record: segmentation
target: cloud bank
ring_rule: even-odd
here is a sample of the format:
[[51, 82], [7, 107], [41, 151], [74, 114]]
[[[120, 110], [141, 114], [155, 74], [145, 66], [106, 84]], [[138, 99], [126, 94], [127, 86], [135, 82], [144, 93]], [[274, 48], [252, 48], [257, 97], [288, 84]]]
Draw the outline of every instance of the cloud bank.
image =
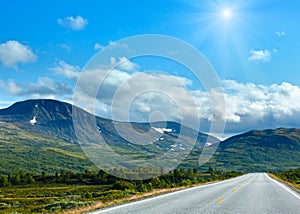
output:
[[269, 86], [258, 85], [251, 83], [239, 83], [233, 80], [224, 80], [223, 85], [226, 103], [226, 117], [228, 126], [227, 131], [238, 132], [242, 130], [246, 130], [258, 128], [273, 128], [282, 126], [289, 127], [300, 127], [300, 122], [295, 119], [300, 117], [300, 89], [299, 87], [286, 82], [279, 84], [273, 84]]
[[[51, 69], [55, 74], [70, 80], [74, 84], [79, 77], [81, 83], [78, 87], [80, 100], [80, 106], [91, 112], [103, 117], [117, 120], [145, 122], [156, 120], [182, 121], [196, 118], [200, 121], [201, 131], [209, 131], [210, 123], [221, 116], [226, 120], [226, 133], [238, 133], [253, 129], [258, 129], [282, 127], [300, 127], [300, 123], [297, 119], [300, 115], [300, 87], [287, 82], [283, 82], [279, 84], [265, 85], [250, 83], [241, 83], [234, 80], [221, 80], [223, 91], [209, 92], [196, 89], [193, 85], [193, 81], [185, 77], [175, 76], [164, 73], [144, 72], [139, 72], [139, 66], [124, 57], [116, 59], [111, 57], [111, 64], [117, 66], [112, 70], [108, 70], [107, 65], [80, 73], [80, 68], [69, 64], [64, 61], [60, 61]], [[51, 98], [72, 101], [73, 89], [70, 85], [61, 81], [57, 82], [50, 78], [40, 78], [36, 83], [19, 83], [12, 80], [4, 81], [0, 79], [0, 88], [12, 96], [31, 98]], [[211, 97], [225, 96], [226, 109], [218, 106], [213, 106], [220, 114], [212, 114]]]
[[[300, 114], [300, 88], [287, 82], [283, 82], [279, 84], [273, 84], [268, 86], [251, 83], [240, 83], [234, 80], [223, 80], [221, 83], [223, 88], [223, 92], [214, 93], [198, 90], [190, 89], [193, 84], [192, 81], [184, 77], [174, 76], [162, 73], [153, 73], [131, 72], [121, 69], [117, 67], [106, 76], [107, 70], [103, 67], [98, 69], [87, 71], [81, 78], [81, 94], [83, 103], [83, 107], [92, 112], [95, 106], [95, 113], [103, 117], [112, 118], [119, 120], [132, 120], [142, 122], [146, 122], [151, 121], [151, 117], [159, 111], [162, 115], [161, 119], [166, 120], [179, 121], [183, 118], [192, 118], [196, 116], [201, 122], [205, 130], [209, 125], [211, 121], [216, 120], [218, 115], [212, 113], [211, 98], [214, 96], [225, 96], [226, 109], [215, 107], [219, 111], [221, 116], [226, 120], [226, 133], [235, 133], [258, 128], [273, 128], [282, 126], [289, 127], [300, 127], [300, 122], [296, 121]], [[90, 100], [94, 100], [97, 105], [85, 106]], [[98, 89], [97, 97], [92, 92], [96, 88]], [[197, 108], [194, 107], [196, 103]]]
[[54, 81], [53, 79], [46, 77], [42, 78], [39, 78], [37, 82], [33, 83], [18, 83], [11, 79], [7, 81], [0, 80], [0, 88], [7, 92], [9, 95], [14, 96], [30, 98], [61, 98], [66, 95], [71, 95], [73, 91], [71, 87], [65, 83], [61, 82]]

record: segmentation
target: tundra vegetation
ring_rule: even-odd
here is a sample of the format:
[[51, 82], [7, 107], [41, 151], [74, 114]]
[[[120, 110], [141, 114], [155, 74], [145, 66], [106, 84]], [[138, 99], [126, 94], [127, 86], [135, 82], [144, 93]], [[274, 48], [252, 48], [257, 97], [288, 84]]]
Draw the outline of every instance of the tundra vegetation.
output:
[[164, 175], [146, 180], [128, 180], [115, 177], [102, 170], [97, 172], [91, 171], [86, 171], [82, 173], [78, 173], [63, 171], [57, 172], [53, 174], [48, 174], [43, 172], [39, 175], [34, 175], [30, 173], [23, 172], [19, 172], [15, 174], [4, 175], [0, 175], [0, 213], [59, 213], [68, 210], [77, 209], [81, 207], [92, 207], [96, 203], [116, 202], [120, 199], [125, 199], [135, 195], [139, 195], [161, 189], [166, 189], [180, 187], [187, 187], [213, 181], [226, 179], [240, 175], [240, 173], [232, 172], [217, 171], [210, 167], [207, 171], [199, 171], [196, 169], [176, 169]]

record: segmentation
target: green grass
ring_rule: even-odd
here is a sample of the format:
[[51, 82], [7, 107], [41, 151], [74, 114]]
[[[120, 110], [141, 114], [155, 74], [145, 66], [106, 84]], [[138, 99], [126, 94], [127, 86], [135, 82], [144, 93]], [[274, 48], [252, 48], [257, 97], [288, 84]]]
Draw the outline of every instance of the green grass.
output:
[[82, 186], [64, 185], [60, 186], [54, 185], [48, 185], [44, 186], [34, 186], [12, 187], [0, 188], [0, 213], [47, 213], [58, 212], [64, 210], [71, 209], [92, 204], [95, 200], [99, 200], [103, 199], [103, 194], [107, 193], [107, 195], [110, 191], [111, 186], [106, 185], [96, 186]]

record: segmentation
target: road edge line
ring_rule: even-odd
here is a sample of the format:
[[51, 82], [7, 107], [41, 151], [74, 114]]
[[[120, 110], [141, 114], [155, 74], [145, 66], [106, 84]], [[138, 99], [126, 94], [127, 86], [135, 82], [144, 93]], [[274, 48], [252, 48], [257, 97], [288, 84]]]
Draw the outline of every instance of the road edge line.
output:
[[294, 191], [284, 184], [272, 178], [266, 173], [264, 174], [272, 181], [287, 191], [293, 195], [298, 199], [300, 200], [300, 198], [299, 194]]

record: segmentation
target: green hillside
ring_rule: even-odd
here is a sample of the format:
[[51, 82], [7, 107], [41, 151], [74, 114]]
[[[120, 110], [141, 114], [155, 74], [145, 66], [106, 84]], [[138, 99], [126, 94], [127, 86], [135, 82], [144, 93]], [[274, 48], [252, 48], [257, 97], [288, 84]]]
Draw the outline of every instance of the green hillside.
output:
[[[286, 170], [300, 167], [300, 129], [284, 129], [253, 131], [232, 137], [222, 142], [213, 156], [205, 165], [199, 167], [198, 160], [207, 138], [209, 137], [211, 143], [217, 143], [217, 139], [174, 122], [141, 123], [123, 123], [93, 116], [81, 110], [84, 118], [95, 117], [96, 127], [92, 134], [101, 135], [109, 147], [113, 149], [116, 155], [111, 157], [112, 165], [118, 155], [125, 155], [133, 160], [128, 164], [133, 166], [143, 160], [154, 159], [159, 157], [167, 152], [171, 155], [168, 160], [174, 162], [188, 154], [187, 158], [178, 166], [182, 168], [194, 168], [206, 170], [211, 167], [219, 170], [249, 172]], [[82, 150], [86, 145], [80, 146], [75, 134], [72, 118], [72, 105], [53, 100], [30, 100], [17, 103], [6, 109], [0, 110], [0, 174], [15, 173], [19, 171], [24, 171], [39, 174], [43, 171], [50, 173], [58, 172], [62, 170], [73, 172], [82, 172], [86, 170], [97, 170], [93, 163], [87, 158]], [[115, 127], [122, 127], [123, 134], [131, 136], [129, 127], [133, 127], [138, 133], [149, 133], [154, 142], [147, 144], [134, 143], [120, 135]], [[168, 131], [163, 131], [155, 141], [157, 133], [153, 126], [159, 129], [166, 127]], [[194, 140], [197, 136], [197, 141], [190, 153], [186, 153]], [[35, 116], [37, 121], [33, 126], [29, 121]], [[86, 126], [87, 120], [81, 124], [82, 131]], [[160, 164], [156, 167], [160, 170]]]
[[[6, 109], [0, 110], [0, 149], [1, 160], [0, 173], [5, 174], [20, 171], [25, 171], [34, 173], [49, 172], [56, 172], [61, 170], [74, 171], [83, 171], [87, 169], [97, 169], [86, 157], [81, 148], [90, 148], [97, 151], [98, 142], [93, 142], [96, 137], [88, 136], [84, 138], [85, 142], [79, 142], [75, 133], [72, 117], [74, 108], [69, 104], [53, 100], [29, 100], [27, 101], [19, 102]], [[114, 156], [110, 156], [109, 166], [118, 164], [117, 155], [126, 156], [131, 159], [131, 163], [127, 163], [126, 167], [130, 166], [134, 166], [142, 161], [146, 162], [150, 159], [154, 159], [171, 150], [170, 162], [178, 162], [177, 157], [185, 157], [188, 153], [191, 142], [197, 140], [195, 146], [199, 148], [203, 146], [209, 136], [174, 122], [157, 122], [151, 124], [159, 129], [166, 126], [171, 131], [159, 133], [152, 128], [149, 123], [122, 123], [94, 116], [80, 109], [75, 107], [76, 111], [80, 113], [80, 117], [88, 120], [78, 121], [83, 134], [87, 133], [96, 136], [101, 135], [107, 145], [115, 152]], [[132, 127], [140, 133], [151, 133], [147, 135], [152, 142], [145, 144], [134, 143], [120, 135], [115, 126], [122, 127], [124, 134], [130, 137], [131, 135], [129, 127]], [[105, 150], [95, 152], [94, 157], [104, 158], [103, 163], [107, 161], [104, 157], [98, 154], [103, 154]], [[89, 122], [95, 118], [96, 127], [92, 127]], [[218, 141], [216, 138], [210, 137], [211, 143]], [[36, 117], [36, 121], [33, 125], [29, 122]], [[156, 166], [159, 171], [162, 166]], [[91, 132], [86, 132], [86, 130], [91, 130]], [[179, 140], [179, 134], [182, 134]]]
[[280, 128], [275, 130], [270, 130], [252, 131], [232, 137], [222, 142], [221, 143], [216, 153], [206, 166], [212, 166], [219, 169], [226, 169], [235, 170], [243, 172], [273, 171], [297, 168], [300, 167], [300, 129], [292, 129]]
[[61, 141], [47, 138], [32, 134], [17, 127], [16, 125], [7, 123], [0, 123], [0, 174], [15, 173], [19, 171], [31, 172], [35, 174], [39, 174], [43, 171], [53, 173], [62, 170], [66, 170], [76, 172], [83, 171], [86, 169], [96, 169], [83, 153], [79, 145], [68, 143]]

